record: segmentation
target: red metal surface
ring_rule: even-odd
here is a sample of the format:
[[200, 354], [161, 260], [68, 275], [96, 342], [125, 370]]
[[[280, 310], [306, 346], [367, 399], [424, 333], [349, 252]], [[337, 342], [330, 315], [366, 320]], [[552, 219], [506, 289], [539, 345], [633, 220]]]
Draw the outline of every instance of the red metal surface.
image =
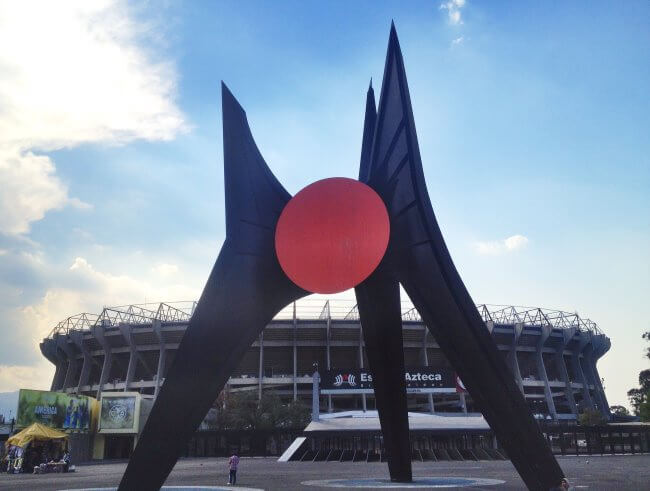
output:
[[276, 228], [275, 239], [276, 253], [282, 268], [289, 278], [301, 288], [316, 293], [335, 293], [352, 288], [367, 278], [379, 264], [385, 252], [388, 243], [390, 227], [387, 211], [381, 199], [374, 190], [359, 181], [340, 177], [320, 180], [304, 188], [289, 201], [282, 212]]

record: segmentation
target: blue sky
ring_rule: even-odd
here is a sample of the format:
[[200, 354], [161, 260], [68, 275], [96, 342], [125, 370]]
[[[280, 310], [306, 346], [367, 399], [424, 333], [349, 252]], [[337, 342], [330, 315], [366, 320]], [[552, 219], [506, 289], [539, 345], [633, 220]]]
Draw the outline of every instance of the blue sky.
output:
[[[319, 178], [357, 175], [366, 88], [371, 77], [380, 86], [390, 22], [394, 18], [403, 50], [429, 194], [454, 260], [476, 302], [538, 306], [566, 310], [594, 320], [612, 338], [612, 348], [598, 366], [611, 404], [627, 403], [625, 395], [643, 368], [641, 333], [650, 328], [645, 310], [650, 293], [650, 5], [646, 2], [485, 2], [456, 0], [448, 2], [146, 2], [54, 3], [0, 2], [0, 218], [0, 391], [48, 387], [52, 369], [38, 351], [37, 344], [59, 320], [82, 311], [99, 312], [104, 305], [197, 298], [224, 237], [220, 81], [225, 81], [245, 108], [259, 148], [278, 178], [292, 194]], [[34, 8], [44, 13], [34, 20]]]

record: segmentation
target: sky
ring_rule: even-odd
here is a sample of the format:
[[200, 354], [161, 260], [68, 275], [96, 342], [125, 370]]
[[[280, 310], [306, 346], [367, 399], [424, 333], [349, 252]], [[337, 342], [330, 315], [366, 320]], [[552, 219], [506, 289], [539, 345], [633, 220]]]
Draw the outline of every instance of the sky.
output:
[[371, 76], [379, 89], [391, 20], [395, 21], [403, 52], [429, 195], [453, 259], [475, 302], [532, 306], [565, 310], [593, 320], [611, 338], [612, 348], [598, 364], [610, 404], [628, 404], [626, 394], [644, 367], [642, 332], [650, 330], [648, 303], [650, 293], [650, 5], [647, 1], [489, 2], [470, 0], [392, 2], [216, 1], [168, 2], [79, 1], [43, 2], [0, 0], [0, 392], [22, 388], [49, 389], [54, 367], [40, 354], [38, 344], [61, 319], [82, 312], [99, 313], [104, 306], [163, 301], [197, 299], [225, 236], [220, 83], [223, 79], [245, 108], [256, 142], [273, 172], [292, 194], [322, 177], [357, 176], [366, 92]]

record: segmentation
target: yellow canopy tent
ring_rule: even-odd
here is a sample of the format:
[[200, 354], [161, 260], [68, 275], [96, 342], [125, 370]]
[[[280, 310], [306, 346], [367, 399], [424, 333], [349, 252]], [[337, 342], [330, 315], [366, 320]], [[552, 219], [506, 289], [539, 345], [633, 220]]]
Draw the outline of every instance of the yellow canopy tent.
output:
[[60, 441], [68, 439], [68, 435], [57, 430], [48, 427], [39, 423], [33, 423], [33, 424], [9, 438], [6, 443], [7, 446], [14, 445], [24, 448], [27, 444], [33, 441], [59, 440]]

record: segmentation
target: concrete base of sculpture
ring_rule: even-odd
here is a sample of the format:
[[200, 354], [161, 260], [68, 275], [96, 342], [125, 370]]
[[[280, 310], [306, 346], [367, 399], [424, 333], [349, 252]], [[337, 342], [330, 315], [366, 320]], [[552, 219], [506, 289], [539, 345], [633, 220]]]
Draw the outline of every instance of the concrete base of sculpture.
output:
[[[209, 486], [198, 485], [194, 486], [166, 486], [160, 487], [161, 491], [223, 491], [227, 490], [246, 491], [263, 491], [262, 489], [227, 485], [223, 486]], [[117, 491], [118, 487], [113, 487], [109, 488], [80, 488], [61, 490], [62, 491]]]
[[409, 489], [418, 488], [423, 489], [472, 487], [500, 485], [506, 482], [502, 480], [467, 477], [414, 477], [412, 482], [408, 483], [398, 483], [387, 479], [365, 478], [332, 479], [326, 480], [315, 480], [302, 482], [301, 484], [307, 486], [313, 486], [351, 489], [349, 488], [370, 489]]

